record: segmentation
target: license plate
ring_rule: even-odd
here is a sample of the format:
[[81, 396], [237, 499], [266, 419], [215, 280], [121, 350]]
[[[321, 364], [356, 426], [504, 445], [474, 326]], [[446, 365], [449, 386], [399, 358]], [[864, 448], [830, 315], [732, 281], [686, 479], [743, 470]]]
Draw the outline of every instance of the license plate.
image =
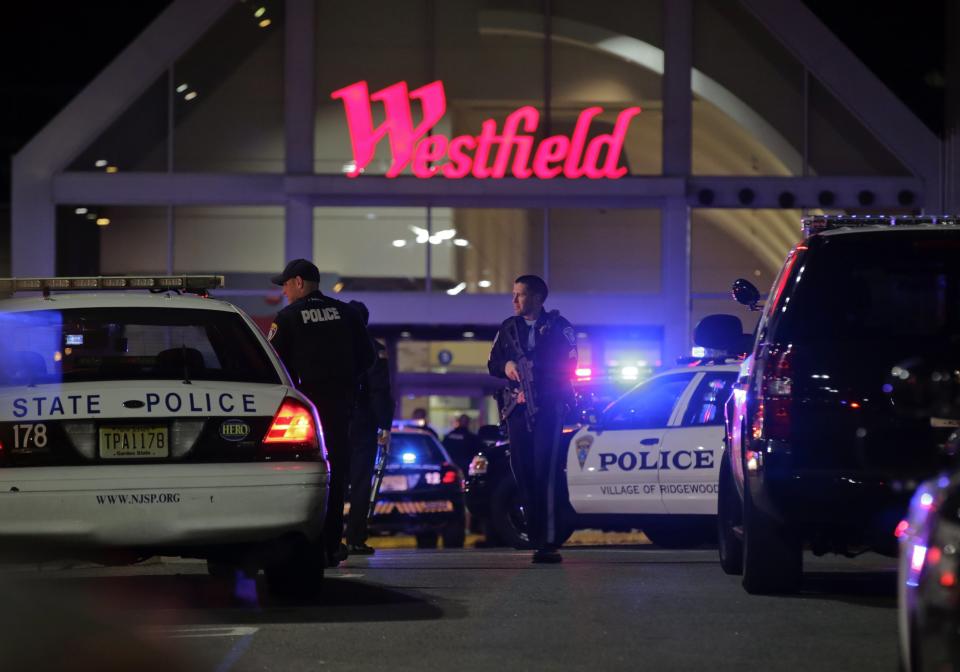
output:
[[115, 427], [99, 427], [99, 445], [101, 459], [129, 459], [164, 458], [169, 456], [169, 446], [168, 429], [164, 426], [117, 426]]
[[380, 489], [381, 492], [395, 492], [407, 490], [407, 477], [404, 475], [389, 475], [384, 477]]

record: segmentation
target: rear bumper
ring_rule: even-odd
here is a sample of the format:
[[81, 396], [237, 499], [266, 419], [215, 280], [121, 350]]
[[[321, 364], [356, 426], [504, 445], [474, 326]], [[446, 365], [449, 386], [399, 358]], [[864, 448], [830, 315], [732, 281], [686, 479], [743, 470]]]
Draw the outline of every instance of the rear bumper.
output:
[[163, 548], [256, 543], [271, 540], [289, 533], [300, 533], [311, 539], [318, 537], [325, 513], [329, 477], [325, 463], [250, 463], [236, 464], [98, 466], [0, 469], [0, 546], [5, 554], [28, 554], [31, 548], [67, 547], [80, 549], [104, 547], [143, 548]]
[[464, 519], [464, 506], [463, 495], [458, 489], [447, 491], [411, 491], [401, 494], [382, 495], [377, 499], [370, 525], [372, 531], [383, 532], [414, 533], [439, 530], [448, 526], [462, 524]]

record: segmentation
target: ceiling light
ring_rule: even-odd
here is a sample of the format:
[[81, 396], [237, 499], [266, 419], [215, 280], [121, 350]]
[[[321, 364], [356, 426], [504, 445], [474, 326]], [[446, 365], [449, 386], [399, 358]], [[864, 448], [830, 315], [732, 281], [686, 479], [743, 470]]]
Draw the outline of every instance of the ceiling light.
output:
[[453, 238], [456, 234], [456, 229], [446, 229], [437, 231], [434, 235], [441, 240], [448, 240]]
[[333, 287], [333, 289], [334, 293], [338, 293], [342, 291], [344, 288], [344, 284], [342, 281], [338, 281]]
[[410, 338], [412, 334], [408, 331], [403, 331], [399, 334], [401, 338]]
[[452, 296], [457, 295], [463, 291], [467, 286], [466, 282], [462, 282], [452, 288], [445, 291], [447, 294]]
[[188, 86], [188, 84], [187, 83], [183, 83], [176, 87], [176, 92], [178, 93], [182, 93], [187, 90]]
[[430, 235], [427, 230], [417, 226], [411, 226], [411, 230], [412, 230], [416, 237], [416, 242], [419, 244], [423, 244], [427, 242], [430, 237]]
[[75, 214], [82, 215], [87, 213], [88, 209], [84, 207], [79, 207], [75, 209]]
[[443, 242], [443, 241], [444, 240], [437, 235], [436, 234], [429, 236], [428, 240], [431, 244], [436, 245], [437, 245]]
[[407, 242], [406, 240], [398, 239], [392, 242], [392, 246], [399, 248], [406, 246]]
[[462, 334], [463, 338], [465, 338], [470, 339], [475, 337], [475, 333], [471, 331], [466, 331]]
[[108, 162], [106, 159], [100, 159], [95, 161], [95, 167], [101, 168], [106, 166]]
[[254, 13], [255, 18], [259, 18], [264, 15], [265, 11], [266, 13], [266, 8], [261, 6]]
[[97, 215], [94, 213], [88, 213], [86, 216], [87, 219], [92, 221], [93, 220], [97, 219]]
[[264, 19], [259, 22], [259, 27], [264, 28], [268, 27], [272, 23], [270, 19]]
[[105, 217], [101, 217], [96, 219], [96, 224], [99, 226], [106, 226], [110, 224], [110, 219]]
[[453, 241], [454, 245], [458, 246], [459, 247], [467, 247], [469, 244], [468, 240], [462, 238], [458, 238]]
[[118, 167], [113, 165], [112, 165], [105, 167], [105, 172], [108, 173], [117, 173], [118, 171]]
[[366, 218], [369, 220], [375, 220], [377, 217], [376, 213], [371, 212], [366, 214]]
[[342, 173], [351, 173], [356, 169], [356, 165], [355, 161], [351, 161], [346, 163], [342, 165]]
[[195, 99], [198, 95], [196, 91], [190, 91], [189, 93], [185, 94], [184, 98], [187, 102], [188, 101]]
[[492, 282], [488, 280], [481, 280], [478, 282], [478, 286], [482, 288], [488, 288], [492, 286]]

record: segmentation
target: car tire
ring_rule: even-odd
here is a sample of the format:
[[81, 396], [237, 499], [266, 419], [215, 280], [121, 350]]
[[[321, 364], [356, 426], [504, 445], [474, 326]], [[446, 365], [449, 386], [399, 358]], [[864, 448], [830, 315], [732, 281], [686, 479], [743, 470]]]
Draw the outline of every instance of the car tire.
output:
[[487, 524], [504, 544], [519, 549], [528, 548], [529, 544], [525, 531], [525, 526], [519, 498], [519, 490], [511, 474], [499, 482], [491, 495], [490, 506], [490, 516]]
[[424, 532], [416, 534], [416, 545], [417, 549], [437, 549], [439, 538], [438, 532]]
[[794, 593], [799, 589], [802, 578], [802, 545], [799, 535], [753, 504], [748, 485], [745, 483], [743, 521], [743, 586], [749, 594], [785, 594]]
[[718, 488], [718, 513], [717, 517], [718, 539], [718, 550], [721, 568], [727, 575], [741, 575], [743, 571], [743, 543], [734, 530], [738, 525], [742, 528], [743, 512], [743, 507], [737, 492], [729, 460], [729, 451], [725, 450], [720, 464]]
[[454, 523], [447, 526], [442, 532], [443, 547], [446, 549], [463, 548], [465, 544], [466, 534], [464, 524], [461, 522], [460, 524]]
[[311, 542], [306, 539], [299, 539], [281, 553], [282, 558], [268, 564], [265, 568], [267, 584], [272, 593], [285, 597], [314, 597], [321, 591], [326, 563], [326, 556], [324, 546], [321, 540]]

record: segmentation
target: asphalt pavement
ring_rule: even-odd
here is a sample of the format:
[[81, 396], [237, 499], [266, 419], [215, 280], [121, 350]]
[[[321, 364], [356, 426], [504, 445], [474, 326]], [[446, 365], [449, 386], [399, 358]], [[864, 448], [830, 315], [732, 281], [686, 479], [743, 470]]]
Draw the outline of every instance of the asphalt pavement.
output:
[[725, 576], [717, 564], [715, 550], [667, 551], [648, 546], [564, 549], [563, 565], [531, 565], [529, 552], [495, 549], [418, 551], [383, 549], [370, 558], [350, 558], [342, 567], [328, 571], [322, 597], [308, 602], [271, 598], [262, 582], [241, 577], [229, 583], [208, 577], [203, 562], [165, 561], [129, 567], [20, 566], [0, 568], [0, 658], [3, 670], [202, 670], [211, 672], [329, 670], [690, 670], [895, 670], [897, 666], [895, 575], [893, 560], [870, 555], [855, 559], [807, 557], [804, 590], [794, 597], [747, 596], [736, 577]]

